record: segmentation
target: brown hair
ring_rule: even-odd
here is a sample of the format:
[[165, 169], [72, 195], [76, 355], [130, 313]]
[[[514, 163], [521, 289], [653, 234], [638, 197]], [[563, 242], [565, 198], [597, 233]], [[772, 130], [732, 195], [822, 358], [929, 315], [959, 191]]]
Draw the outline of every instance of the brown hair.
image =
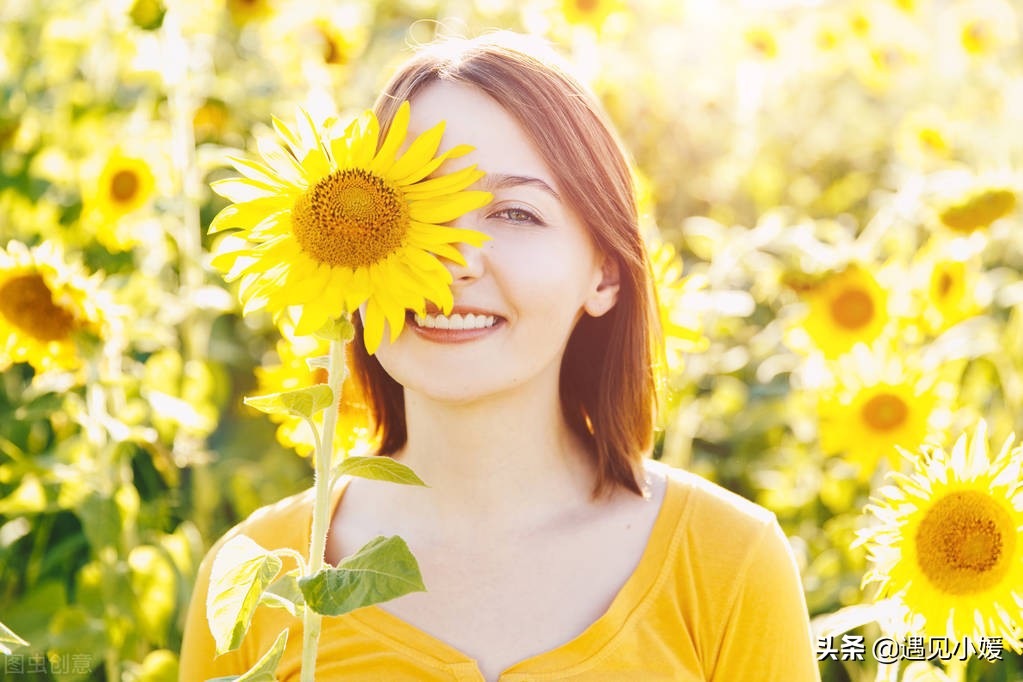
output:
[[[598, 251], [617, 262], [620, 280], [617, 303], [600, 318], [584, 314], [571, 334], [562, 360], [559, 389], [563, 413], [571, 429], [590, 447], [596, 472], [595, 497], [621, 486], [641, 495], [637, 480], [643, 456], [651, 449], [656, 398], [653, 360], [661, 347], [656, 302], [648, 261], [639, 229], [634, 184], [624, 149], [595, 99], [561, 64], [557, 54], [538, 39], [501, 30], [475, 39], [446, 39], [424, 47], [398, 69], [375, 104], [382, 139], [400, 104], [433, 81], [447, 81], [472, 85], [497, 101], [518, 121], [553, 174], [569, 206], [589, 230]], [[365, 387], [379, 438], [379, 454], [395, 454], [407, 440], [403, 387], [386, 373], [375, 356], [368, 355], [362, 343], [354, 343], [354, 363], [361, 384]], [[355, 315], [356, 328], [361, 336], [361, 320]]]

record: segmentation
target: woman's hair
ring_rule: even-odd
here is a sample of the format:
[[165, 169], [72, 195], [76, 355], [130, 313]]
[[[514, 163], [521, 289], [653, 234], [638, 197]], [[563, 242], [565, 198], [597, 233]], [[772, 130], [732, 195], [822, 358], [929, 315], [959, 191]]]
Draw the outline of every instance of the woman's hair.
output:
[[[637, 479], [643, 455], [651, 449], [656, 398], [653, 362], [661, 347], [655, 294], [638, 222], [634, 184], [625, 151], [594, 97], [571, 75], [551, 48], [538, 39], [502, 30], [473, 39], [450, 38], [425, 46], [396, 71], [374, 106], [383, 138], [400, 105], [432, 82], [443, 81], [471, 85], [496, 100], [520, 125], [552, 173], [570, 208], [588, 229], [598, 251], [617, 262], [620, 284], [616, 304], [600, 318], [583, 314], [570, 336], [560, 370], [560, 400], [567, 423], [589, 447], [596, 471], [595, 497], [621, 486], [641, 495]], [[378, 454], [395, 454], [407, 440], [403, 387], [386, 373], [375, 356], [368, 355], [362, 343], [354, 343], [354, 367], [365, 390], [380, 441]], [[362, 325], [358, 315], [353, 317], [360, 336]]]

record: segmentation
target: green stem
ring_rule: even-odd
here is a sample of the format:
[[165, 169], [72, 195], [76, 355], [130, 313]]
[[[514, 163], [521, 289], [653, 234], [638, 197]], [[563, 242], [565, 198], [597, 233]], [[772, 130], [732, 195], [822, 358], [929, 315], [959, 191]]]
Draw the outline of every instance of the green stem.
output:
[[[330, 346], [328, 376], [328, 385], [332, 392], [333, 400], [325, 415], [322, 436], [316, 443], [314, 492], [315, 496], [307, 575], [315, 575], [323, 567], [327, 532], [329, 523], [329, 499], [330, 469], [342, 386], [345, 378], [345, 341], [332, 340]], [[301, 682], [315, 682], [315, 664], [322, 617], [311, 608], [305, 608], [303, 623], [303, 645], [301, 675]]]

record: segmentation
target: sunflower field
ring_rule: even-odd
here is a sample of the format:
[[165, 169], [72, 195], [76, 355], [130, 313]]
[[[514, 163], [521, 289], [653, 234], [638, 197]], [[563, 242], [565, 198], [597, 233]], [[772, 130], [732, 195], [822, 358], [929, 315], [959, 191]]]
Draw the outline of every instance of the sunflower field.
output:
[[774, 511], [787, 535], [800, 568], [824, 682], [906, 681], [1003, 682], [1023, 680], [1023, 450], [1023, 311], [1023, 5], [996, 0], [4, 0], [0, 16], [0, 680], [176, 681], [184, 620], [199, 562], [217, 539], [252, 511], [312, 486], [315, 433], [338, 421], [336, 448], [354, 452], [372, 443], [362, 398], [345, 382], [339, 411], [325, 423], [284, 413], [265, 416], [248, 396], [315, 389], [326, 381], [327, 341], [281, 328], [251, 285], [220, 274], [234, 265], [230, 230], [210, 229], [232, 192], [213, 192], [302, 110], [314, 119], [355, 116], [371, 106], [391, 70], [421, 44], [443, 35], [476, 35], [499, 27], [550, 39], [602, 101], [632, 154], [668, 348], [655, 457], [702, 475]]

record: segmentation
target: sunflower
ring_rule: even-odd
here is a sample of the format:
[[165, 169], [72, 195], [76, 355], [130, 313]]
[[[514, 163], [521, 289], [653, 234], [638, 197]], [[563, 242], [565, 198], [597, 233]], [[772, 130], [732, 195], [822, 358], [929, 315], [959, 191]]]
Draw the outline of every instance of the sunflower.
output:
[[925, 320], [931, 329], [940, 331], [981, 312], [975, 294], [975, 274], [972, 269], [968, 269], [966, 261], [953, 259], [939, 259], [932, 264], [929, 278], [924, 313]]
[[[309, 369], [305, 359], [328, 354], [330, 343], [312, 336], [278, 340], [277, 349], [280, 363], [255, 368], [259, 394], [280, 392], [299, 389], [327, 381], [326, 369]], [[349, 353], [348, 366], [349, 375], [343, 384], [337, 427], [337, 436], [334, 441], [336, 456], [367, 449], [371, 443], [371, 420], [367, 404], [355, 378]], [[286, 447], [294, 448], [301, 456], [308, 456], [315, 449], [315, 439], [307, 423], [299, 417], [283, 414], [271, 414], [270, 418], [279, 424], [276, 435], [279, 442]], [[323, 413], [318, 413], [313, 419], [322, 433]]]
[[118, 149], [108, 157], [94, 181], [90, 179], [83, 195], [83, 214], [98, 227], [97, 238], [104, 246], [113, 251], [123, 251], [132, 247], [137, 241], [121, 224], [122, 219], [138, 211], [149, 203], [154, 196], [156, 184], [154, 171], [149, 162], [140, 156], [126, 154]]
[[351, 17], [338, 13], [334, 15], [318, 17], [313, 22], [315, 33], [322, 42], [322, 56], [325, 63], [336, 66], [343, 66], [351, 63], [364, 49], [368, 41], [368, 34], [364, 22], [358, 21], [359, 17]]
[[803, 323], [806, 331], [826, 357], [835, 358], [847, 352], [857, 343], [862, 342], [869, 345], [880, 336], [888, 320], [887, 295], [869, 271], [857, 265], [853, 265], [840, 272], [831, 275], [805, 292], [809, 305], [809, 312]]
[[900, 459], [897, 448], [916, 449], [925, 443], [931, 431], [930, 424], [937, 408], [938, 398], [932, 382], [923, 379], [919, 373], [908, 367], [894, 353], [868, 352], [865, 347], [859, 347], [835, 364], [836, 386], [820, 403], [820, 441], [823, 452], [830, 454], [842, 454], [856, 465], [862, 478], [870, 477], [884, 456], [893, 469], [899, 467]]
[[1011, 5], [1001, 0], [984, 0], [977, 3], [958, 8], [958, 36], [960, 44], [965, 53], [973, 58], [990, 58], [1000, 49], [1015, 42], [1017, 37], [1016, 29], [1017, 21], [1015, 11]]
[[465, 263], [454, 243], [462, 241], [479, 247], [488, 236], [480, 232], [441, 225], [490, 202], [491, 193], [464, 189], [484, 176], [474, 165], [425, 181], [445, 160], [465, 155], [472, 147], [460, 144], [436, 156], [444, 128], [443, 121], [421, 135], [398, 157], [410, 120], [409, 102], [403, 102], [378, 150], [379, 124], [371, 111], [351, 123], [341, 136], [325, 138], [304, 111], [299, 117], [298, 134], [276, 119], [273, 124], [289, 149], [262, 148], [263, 163], [233, 158], [235, 167], [246, 177], [214, 182], [214, 190], [233, 202], [212, 221], [210, 232], [236, 227], [242, 230], [219, 243], [213, 262], [232, 281], [241, 277], [240, 295], [248, 312], [266, 307], [277, 317], [290, 306], [299, 311], [294, 333], [304, 336], [364, 304], [365, 348], [373, 354], [381, 341], [386, 320], [393, 341], [402, 330], [409, 309], [424, 315], [426, 298], [449, 312], [453, 304], [450, 272], [436, 256]]
[[907, 115], [900, 124], [896, 138], [896, 150], [901, 158], [917, 165], [925, 165], [948, 158], [952, 155], [951, 126], [942, 111], [933, 109], [925, 109]]
[[648, 245], [653, 280], [656, 288], [661, 329], [664, 338], [669, 372], [674, 373], [681, 370], [683, 365], [682, 353], [704, 350], [709, 343], [703, 335], [700, 322], [688, 309], [684, 302], [692, 292], [706, 285], [705, 280], [682, 276], [682, 262], [673, 245], [656, 239]]
[[28, 362], [40, 373], [58, 369], [73, 370], [81, 364], [74, 338], [76, 333], [87, 332], [100, 335], [104, 319], [103, 300], [98, 287], [98, 276], [89, 278], [81, 271], [65, 262], [62, 251], [56, 243], [48, 241], [31, 249], [20, 242], [12, 241], [0, 250], [0, 371], [17, 362]]
[[1017, 652], [1023, 650], [1023, 615], [1023, 504], [1021, 468], [1023, 448], [1011, 449], [1011, 437], [993, 461], [989, 454], [985, 423], [979, 424], [970, 443], [963, 433], [949, 455], [941, 448], [924, 448], [918, 456], [903, 453], [915, 461], [915, 470], [910, 476], [894, 474], [893, 485], [885, 486], [867, 509], [880, 523], [876, 526], [859, 532], [857, 543], [867, 542], [871, 568], [864, 578], [864, 585], [878, 582], [882, 596], [891, 596], [908, 611], [906, 627], [928, 636], [978, 641], [981, 637], [1000, 637]]
[[772, 60], [778, 55], [779, 49], [776, 33], [772, 28], [765, 26], [756, 25], [748, 27], [744, 33], [744, 40], [749, 50], [759, 59], [766, 61]]
[[226, 0], [226, 6], [232, 20], [238, 25], [244, 25], [250, 22], [259, 21], [268, 19], [274, 15], [276, 11], [274, 5], [275, 3], [270, 0]]
[[622, 0], [561, 0], [560, 5], [561, 12], [567, 22], [573, 25], [584, 25], [594, 29], [599, 30], [611, 14], [622, 8]]
[[988, 227], [997, 220], [1009, 215], [1017, 206], [1017, 198], [1015, 192], [1007, 187], [986, 187], [969, 193], [941, 209], [938, 216], [944, 225], [958, 232], [969, 233]]

